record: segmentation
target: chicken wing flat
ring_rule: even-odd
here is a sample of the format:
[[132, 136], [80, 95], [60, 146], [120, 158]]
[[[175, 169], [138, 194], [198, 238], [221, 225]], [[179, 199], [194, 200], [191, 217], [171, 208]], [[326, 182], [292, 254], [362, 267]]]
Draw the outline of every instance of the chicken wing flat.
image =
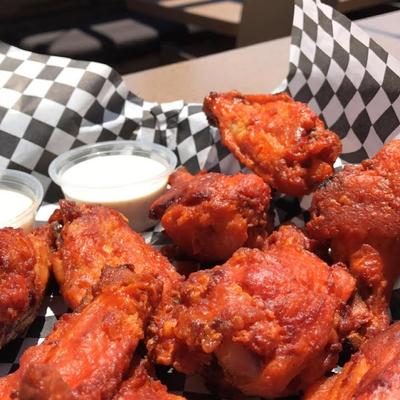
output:
[[[257, 249], [239, 249], [224, 265], [193, 273], [180, 287], [180, 301], [171, 308], [160, 311], [156, 321], [150, 322], [148, 348], [151, 356], [157, 363], [174, 366], [177, 370], [189, 374], [200, 372], [212, 380], [212, 387], [235, 389], [246, 395], [270, 398], [294, 393], [314, 382], [336, 365], [341, 345], [342, 334], [339, 328], [341, 315], [355, 287], [355, 279], [339, 265], [330, 267], [315, 255], [308, 251], [309, 242], [297, 228], [285, 226], [271, 235], [264, 251]], [[214, 382], [210, 376], [217, 376]]]
[[314, 194], [311, 209], [312, 218], [307, 227], [308, 234], [315, 239], [324, 240], [331, 246], [333, 262], [343, 262], [349, 266], [350, 272], [357, 278], [358, 292], [370, 310], [370, 317], [365, 321], [361, 321], [367, 337], [372, 336], [388, 327], [389, 321], [387, 310], [394, 282], [399, 273], [400, 245], [400, 141], [396, 140], [384, 146], [375, 157], [360, 164], [347, 166]]
[[325, 128], [324, 124], [308, 106], [300, 102], [296, 102], [286, 94], [282, 93], [274, 95], [243, 95], [235, 91], [225, 93], [211, 93], [204, 101], [204, 110], [210, 122], [219, 128], [223, 144], [229, 149], [240, 162], [260, 176], [272, 187], [284, 193], [295, 196], [299, 196], [309, 193], [318, 185], [333, 174], [333, 165], [341, 150], [341, 142], [337, 135]]
[[28, 234], [21, 229], [5, 228], [0, 230], [0, 348], [19, 335], [33, 322], [43, 298], [49, 275], [49, 260], [50, 242], [49, 227], [45, 226]]
[[61, 225], [55, 251], [52, 255], [53, 269], [62, 294], [67, 303], [74, 309], [78, 306], [85, 297], [90, 296], [92, 288], [96, 285], [105, 266], [115, 267], [119, 265], [129, 264], [134, 265], [136, 273], [151, 272], [163, 281], [165, 292], [173, 287], [175, 282], [181, 278], [172, 265], [155, 248], [146, 244], [141, 236], [130, 228], [125, 217], [116, 211], [106, 207], [94, 205], [80, 205], [67, 201], [60, 201], [60, 207], [51, 218], [50, 222]]
[[185, 400], [183, 397], [171, 394], [167, 392], [167, 388], [159, 381], [153, 378], [151, 368], [149, 363], [147, 360], [143, 360], [134, 370], [133, 374], [125, 381], [123, 383], [118, 393], [114, 396], [113, 400]]
[[227, 260], [236, 250], [243, 246], [255, 247], [262, 242], [262, 237], [266, 235], [267, 215], [270, 198], [270, 188], [257, 175], [239, 174], [228, 176], [217, 173], [209, 173], [201, 172], [193, 176], [185, 168], [181, 168], [170, 177], [171, 189], [152, 204], [149, 214], [151, 218], [160, 219], [162, 224], [168, 235], [183, 253], [197, 260], [205, 262], [218, 262]]
[[387, 330], [364, 343], [359, 350], [343, 368], [340, 373], [318, 383], [308, 390], [305, 397], [305, 400], [391, 400], [400, 398], [400, 323], [396, 323]]
[[163, 285], [151, 275], [135, 274], [126, 266], [107, 269], [94, 291], [95, 299], [81, 310], [71, 314], [65, 314], [57, 323], [54, 329], [42, 344], [28, 349], [23, 355], [20, 361], [20, 368], [14, 373], [0, 380], [0, 399], [42, 400], [57, 399], [78, 400], [112, 399], [129, 368], [131, 360], [139, 340], [144, 337], [144, 326], [152, 310], [158, 302]]

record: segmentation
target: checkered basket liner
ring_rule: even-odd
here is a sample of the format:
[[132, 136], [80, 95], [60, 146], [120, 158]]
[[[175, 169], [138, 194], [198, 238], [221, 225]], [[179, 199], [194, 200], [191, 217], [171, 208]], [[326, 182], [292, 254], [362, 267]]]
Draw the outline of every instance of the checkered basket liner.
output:
[[[42, 182], [46, 192], [45, 202], [54, 203], [62, 196], [60, 189], [50, 180], [47, 171], [50, 162], [61, 153], [81, 145], [108, 140], [138, 139], [162, 144], [175, 151], [179, 163], [194, 173], [202, 168], [230, 174], [240, 170], [241, 166], [221, 143], [218, 131], [209, 125], [200, 105], [178, 101], [160, 104], [145, 101], [129, 91], [119, 75], [106, 65], [32, 53], [0, 42], [0, 168], [11, 168], [30, 172]], [[290, 70], [284, 86], [293, 97], [310, 105], [325, 121], [328, 127], [339, 134], [343, 144], [343, 153], [337, 165], [348, 162], [355, 163], [372, 156], [388, 141], [400, 134], [400, 63], [375, 42], [361, 29], [341, 14], [319, 1], [307, 0], [296, 0], [290, 54]], [[0, 376], [18, 369], [18, 358], [27, 347], [41, 342], [51, 329], [57, 317], [68, 310], [58, 294], [56, 282], [51, 282], [46, 299], [36, 319], [23, 337], [15, 340], [0, 351]], [[198, 377], [186, 377], [167, 368], [160, 368], [159, 375], [172, 391], [181, 393], [189, 399], [217, 399], [209, 394]], [[310, 197], [299, 199], [276, 194], [273, 201], [276, 225], [289, 220], [301, 225], [307, 217]], [[164, 241], [161, 226], [143, 234], [148, 242], [159, 245]], [[394, 319], [400, 318], [400, 292], [394, 291], [391, 310]]]

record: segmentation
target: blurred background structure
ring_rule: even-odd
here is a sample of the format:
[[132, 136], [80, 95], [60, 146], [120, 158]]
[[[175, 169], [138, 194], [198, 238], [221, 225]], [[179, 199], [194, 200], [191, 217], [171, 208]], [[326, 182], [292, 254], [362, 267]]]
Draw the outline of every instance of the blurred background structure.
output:
[[[0, 6], [0, 40], [27, 50], [42, 53], [103, 62], [110, 64], [122, 74], [139, 71], [184, 60], [190, 59], [285, 36], [290, 33], [293, 0], [2, 0]], [[400, 1], [376, 0], [325, 0], [353, 20], [400, 9]]]

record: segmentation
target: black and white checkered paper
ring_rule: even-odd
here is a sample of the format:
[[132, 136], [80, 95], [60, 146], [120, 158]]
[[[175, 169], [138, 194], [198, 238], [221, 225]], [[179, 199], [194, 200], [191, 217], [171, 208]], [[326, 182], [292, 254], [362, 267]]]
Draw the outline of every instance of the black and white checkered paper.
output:
[[288, 78], [288, 87], [290, 94], [298, 100], [308, 103], [314, 111], [321, 115], [329, 128], [340, 136], [343, 146], [342, 159], [347, 162], [357, 163], [366, 158], [375, 155], [385, 142], [389, 141], [400, 133], [400, 62], [387, 52], [373, 40], [359, 27], [337, 11], [326, 5], [307, 0], [296, 1], [290, 57], [290, 70]]
[[[139, 139], [166, 145], [177, 153], [179, 164], [194, 172], [202, 168], [234, 174], [241, 166], [221, 143], [218, 131], [210, 127], [200, 105], [179, 101], [161, 104], [146, 102], [129, 91], [119, 75], [106, 65], [35, 54], [0, 43], [0, 168], [12, 168], [30, 172], [41, 181], [46, 191], [46, 202], [52, 203], [62, 196], [61, 191], [48, 177], [47, 170], [50, 162], [58, 155], [77, 146], [107, 140]], [[339, 134], [343, 144], [343, 153], [339, 165], [343, 162], [355, 163], [372, 156], [389, 140], [400, 134], [400, 63], [383, 49], [355, 24], [328, 6], [312, 0], [296, 0], [290, 56], [290, 70], [286, 83], [287, 90], [295, 99], [308, 103], [325, 121], [328, 127]], [[26, 347], [41, 342], [50, 330], [56, 318], [67, 310], [57, 291], [56, 284], [52, 283], [39, 315], [24, 337], [14, 341], [0, 351], [0, 376], [18, 368], [18, 359]], [[162, 368], [160, 376], [172, 391], [180, 392], [189, 399], [217, 399], [206, 391], [199, 378], [188, 377]], [[311, 198], [298, 199], [274, 194], [275, 221], [277, 225], [289, 219], [300, 225], [304, 220]], [[162, 240], [161, 227], [145, 233], [146, 240], [154, 244], [160, 244]], [[397, 319], [400, 308], [400, 294], [395, 291], [391, 314]]]

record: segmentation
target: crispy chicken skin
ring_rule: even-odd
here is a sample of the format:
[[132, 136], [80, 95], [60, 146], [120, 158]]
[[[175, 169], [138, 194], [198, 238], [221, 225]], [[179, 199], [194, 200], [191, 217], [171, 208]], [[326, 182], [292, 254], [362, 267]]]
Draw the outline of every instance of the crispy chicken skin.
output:
[[264, 250], [254, 249], [239, 249], [224, 265], [193, 273], [181, 286], [179, 302], [173, 307], [159, 311], [157, 321], [150, 322], [148, 348], [154, 361], [166, 365], [172, 365], [179, 371], [190, 374], [199, 372], [210, 376], [211, 363], [218, 363], [221, 379], [218, 383], [222, 386], [235, 388], [244, 394], [269, 398], [296, 393], [318, 379], [336, 365], [341, 345], [342, 334], [339, 328], [341, 315], [355, 287], [355, 280], [340, 264], [330, 267], [315, 255], [308, 251], [309, 243], [299, 229], [289, 226], [283, 226], [269, 238]]
[[254, 247], [262, 243], [262, 237], [266, 234], [267, 216], [270, 198], [270, 188], [257, 175], [239, 174], [228, 176], [217, 173], [211, 173], [201, 172], [193, 176], [184, 168], [180, 168], [171, 176], [169, 181], [171, 188], [162, 196], [151, 205], [149, 214], [151, 218], [160, 219], [167, 234], [183, 253], [190, 257], [203, 262], [222, 262], [226, 260], [238, 249], [243, 246]]
[[21, 229], [5, 228], [0, 230], [0, 348], [19, 335], [33, 322], [43, 298], [49, 275], [49, 260], [50, 242], [49, 227], [45, 226], [34, 230], [28, 234]]
[[[364, 321], [360, 321], [363, 328], [361, 336], [371, 337], [388, 327], [389, 319], [387, 308], [394, 282], [399, 273], [400, 245], [400, 141], [396, 140], [384, 146], [376, 156], [357, 165], [349, 165], [314, 193], [311, 209], [312, 220], [307, 224], [307, 231], [311, 237], [327, 242], [331, 247], [333, 262], [343, 262], [349, 266], [350, 271], [357, 280], [358, 294], [368, 307], [369, 314]], [[352, 340], [357, 342], [361, 340], [356, 334]]]
[[151, 312], [158, 302], [163, 285], [151, 275], [135, 274], [126, 266], [106, 269], [98, 285], [94, 290], [94, 300], [80, 310], [70, 314], [65, 314], [57, 323], [54, 329], [42, 344], [29, 348], [23, 355], [20, 361], [20, 368], [14, 373], [0, 380], [0, 399], [42, 400], [71, 399], [78, 400], [112, 399], [129, 368], [132, 357], [139, 341], [144, 335], [144, 327]]
[[142, 360], [138, 366], [133, 371], [132, 375], [125, 381], [123, 383], [118, 393], [114, 396], [113, 400], [185, 400], [183, 397], [167, 393], [167, 388], [159, 381], [152, 377], [153, 375], [150, 364], [147, 360]]
[[340, 373], [322, 381], [312, 386], [307, 392], [304, 400], [391, 400], [400, 398], [400, 323], [394, 323], [390, 328], [364, 343], [359, 350], [344, 367]]
[[125, 217], [116, 211], [106, 207], [94, 205], [79, 205], [69, 201], [61, 200], [60, 209], [56, 211], [50, 219], [51, 224], [61, 224], [55, 251], [52, 255], [52, 262], [54, 273], [59, 284], [61, 293], [68, 304], [74, 309], [79, 306], [84, 297], [90, 296], [92, 287], [96, 285], [103, 269], [107, 265], [113, 267], [124, 264], [133, 264], [136, 273], [151, 272], [163, 281], [165, 291], [171, 290], [175, 282], [181, 278], [172, 265], [156, 249], [145, 243], [142, 237], [130, 228]]
[[284, 93], [273, 95], [243, 95], [235, 91], [225, 93], [211, 93], [204, 101], [204, 110], [210, 122], [219, 128], [223, 144], [230, 150], [241, 163], [252, 170], [274, 188], [289, 195], [300, 196], [309, 193], [318, 185], [333, 174], [333, 165], [341, 150], [341, 142], [337, 135], [325, 128], [324, 124], [306, 104], [294, 101], [291, 97]]

